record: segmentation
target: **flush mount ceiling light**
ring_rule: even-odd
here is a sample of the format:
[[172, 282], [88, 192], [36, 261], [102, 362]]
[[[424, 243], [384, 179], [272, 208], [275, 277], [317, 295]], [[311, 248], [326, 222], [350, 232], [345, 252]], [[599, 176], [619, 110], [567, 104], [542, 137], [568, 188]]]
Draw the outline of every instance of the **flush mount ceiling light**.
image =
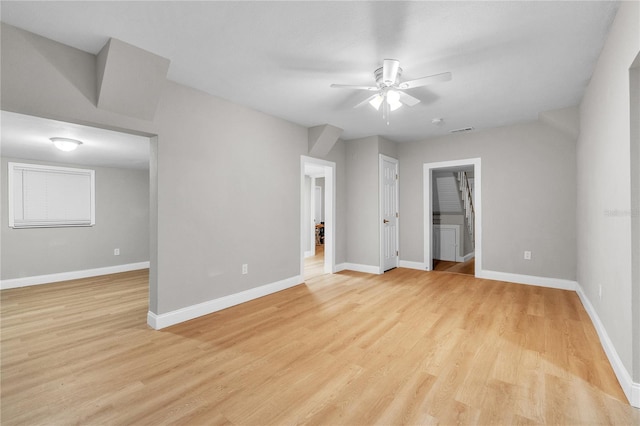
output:
[[55, 137], [49, 139], [54, 143], [55, 147], [62, 151], [68, 152], [77, 149], [78, 146], [82, 144], [82, 142], [74, 139]]

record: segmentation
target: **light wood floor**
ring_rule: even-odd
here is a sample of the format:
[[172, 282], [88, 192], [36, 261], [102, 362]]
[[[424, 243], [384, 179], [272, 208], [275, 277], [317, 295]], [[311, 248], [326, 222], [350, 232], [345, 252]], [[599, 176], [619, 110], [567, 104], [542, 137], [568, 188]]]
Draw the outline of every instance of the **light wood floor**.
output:
[[434, 259], [433, 262], [433, 270], [436, 271], [458, 273], [469, 275], [475, 275], [475, 257], [465, 262], [460, 262], [446, 261]]
[[305, 280], [309, 280], [325, 274], [324, 269], [324, 245], [316, 245], [315, 250], [315, 255], [304, 259], [304, 276]]
[[327, 425], [414, 424], [488, 424], [621, 425], [640, 424], [639, 412], [628, 405], [576, 293], [479, 279], [459, 274], [417, 271], [398, 268], [379, 276], [350, 272], [321, 276], [296, 287], [157, 332], [147, 327], [147, 272], [135, 272], [1, 292], [1, 425], [74, 424], [94, 425], [227, 424], [257, 425], [302, 423]]

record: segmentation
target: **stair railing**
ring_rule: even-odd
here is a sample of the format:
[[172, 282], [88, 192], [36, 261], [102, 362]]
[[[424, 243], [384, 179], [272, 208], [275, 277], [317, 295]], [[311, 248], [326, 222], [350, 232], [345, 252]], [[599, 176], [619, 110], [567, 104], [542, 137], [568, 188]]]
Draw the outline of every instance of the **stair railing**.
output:
[[471, 238], [472, 244], [474, 241], [474, 226], [475, 212], [473, 203], [473, 199], [469, 182], [466, 172], [458, 172], [459, 189], [461, 194], [468, 231]]

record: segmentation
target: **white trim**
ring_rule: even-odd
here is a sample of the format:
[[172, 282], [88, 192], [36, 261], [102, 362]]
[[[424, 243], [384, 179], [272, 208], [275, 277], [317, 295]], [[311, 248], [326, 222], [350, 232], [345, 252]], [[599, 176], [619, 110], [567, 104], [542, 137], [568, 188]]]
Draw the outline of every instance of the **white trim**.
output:
[[[303, 199], [305, 166], [306, 163], [325, 167], [324, 214], [325, 223], [324, 232], [324, 273], [334, 273], [336, 269], [335, 260], [335, 232], [336, 226], [335, 222], [336, 218], [336, 163], [302, 155], [301, 156], [301, 200]], [[303, 236], [305, 231], [304, 226], [304, 209], [301, 201], [300, 206], [300, 215], [301, 219], [300, 226], [300, 276], [304, 276], [304, 255], [305, 249]], [[313, 249], [315, 251], [315, 244]]]
[[469, 261], [471, 259], [475, 257], [475, 252], [471, 252], [463, 256], [462, 261], [463, 262]]
[[436, 169], [465, 166], [474, 166], [474, 196], [475, 218], [474, 222], [475, 236], [475, 274], [478, 278], [482, 268], [482, 185], [481, 158], [466, 159], [438, 162], [428, 163], [423, 164], [423, 226], [424, 230], [423, 249], [425, 269], [431, 271], [433, 262], [432, 243], [432, 226], [433, 221], [432, 204], [432, 170]]
[[104, 275], [131, 271], [135, 270], [146, 269], [150, 267], [150, 261], [104, 267], [86, 270], [73, 271], [35, 276], [1, 280], [0, 283], [0, 290], [52, 283], [77, 279]]
[[[304, 252], [304, 257], [306, 258], [315, 256], [315, 250], [309, 250]], [[314, 241], [314, 245], [315, 247], [315, 243]]]
[[150, 311], [148, 312], [147, 319], [148, 325], [157, 330], [215, 312], [243, 303], [274, 293], [302, 284], [304, 280], [302, 276], [295, 276], [286, 279], [226, 296], [216, 299], [182, 308], [162, 314], [156, 314]]
[[[383, 193], [384, 188], [383, 177], [383, 169], [384, 161], [394, 164], [396, 176], [399, 176], [399, 163], [397, 159], [381, 154], [379, 154], [378, 184], [379, 184], [378, 198], [379, 204], [379, 260], [380, 268], [383, 272], [385, 270], [384, 257], [384, 232]], [[396, 198], [395, 202], [396, 206], [396, 211], [399, 212], [399, 179], [395, 179], [395, 190]], [[395, 236], [397, 249], [399, 250], [399, 224], [400, 220], [398, 216], [396, 219], [396, 234]], [[395, 267], [399, 267], [399, 256], [395, 255]]]
[[417, 262], [401, 260], [399, 262], [399, 267], [418, 270], [426, 271], [426, 267], [425, 263], [421, 262]]
[[585, 309], [589, 315], [596, 330], [609, 361], [623, 390], [631, 405], [640, 409], [640, 383], [634, 383], [630, 374], [623, 364], [615, 348], [608, 335], [605, 328], [591, 303], [580, 285], [576, 282], [576, 291]]
[[383, 273], [382, 268], [378, 266], [358, 264], [350, 263], [347, 262], [336, 265], [336, 272], [341, 272], [339, 271], [347, 270], [366, 273], [379, 275]]
[[520, 274], [509, 273], [494, 271], [482, 270], [480, 271], [476, 271], [476, 278], [488, 279], [493, 280], [544, 287], [565, 290], [575, 291], [577, 287], [577, 282], [570, 280], [535, 276]]

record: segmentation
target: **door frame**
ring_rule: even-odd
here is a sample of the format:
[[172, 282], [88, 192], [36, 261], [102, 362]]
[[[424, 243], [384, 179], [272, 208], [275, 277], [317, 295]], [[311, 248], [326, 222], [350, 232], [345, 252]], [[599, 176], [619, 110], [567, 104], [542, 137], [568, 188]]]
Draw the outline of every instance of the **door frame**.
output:
[[475, 252], [475, 275], [480, 277], [482, 269], [482, 185], [481, 158], [464, 159], [429, 163], [424, 163], [423, 168], [423, 189], [424, 193], [423, 197], [424, 213], [423, 223], [424, 233], [424, 264], [427, 271], [433, 270], [433, 254], [432, 250], [433, 244], [433, 212], [432, 199], [433, 171], [439, 169], [466, 166], [474, 166], [474, 204], [475, 214], [474, 219], [475, 241], [474, 254]]
[[[385, 272], [384, 257], [384, 234], [383, 211], [383, 162], [387, 161], [395, 164], [395, 170], [398, 177], [395, 181], [396, 191], [395, 190], [396, 198], [395, 196], [396, 211], [399, 213], [399, 163], [397, 159], [387, 156], [383, 154], [379, 154], [379, 167], [378, 171], [379, 177], [379, 243], [380, 247], [379, 256], [379, 271], [381, 274]], [[398, 214], [396, 221], [395, 245], [398, 251], [398, 255], [396, 256], [395, 267], [399, 267], [399, 225], [400, 219]]]
[[[304, 236], [305, 232], [304, 221], [308, 219], [304, 214], [304, 208], [302, 201], [304, 197], [305, 183], [305, 165], [308, 164], [324, 167], [325, 186], [324, 195], [324, 217], [325, 221], [324, 232], [324, 273], [335, 273], [335, 219], [336, 215], [335, 200], [336, 196], [335, 192], [336, 166], [334, 162], [323, 160], [301, 155], [300, 170], [300, 243], [299, 251], [300, 263], [300, 276], [304, 277], [304, 259], [305, 255]], [[315, 199], [312, 195], [310, 198]]]

